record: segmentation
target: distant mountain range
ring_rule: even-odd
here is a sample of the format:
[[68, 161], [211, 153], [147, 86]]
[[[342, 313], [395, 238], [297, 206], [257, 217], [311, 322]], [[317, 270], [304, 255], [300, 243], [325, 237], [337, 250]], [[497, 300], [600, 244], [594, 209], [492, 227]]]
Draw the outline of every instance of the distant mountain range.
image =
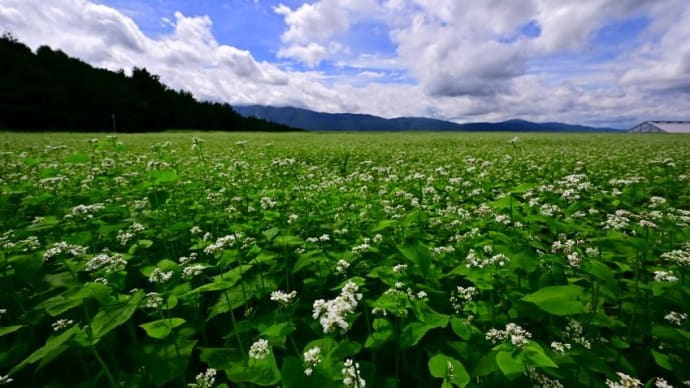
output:
[[481, 122], [460, 124], [448, 121], [419, 117], [402, 117], [390, 119], [364, 114], [340, 113], [324, 113], [293, 107], [278, 107], [255, 105], [241, 106], [237, 105], [232, 108], [240, 114], [246, 117], [255, 117], [280, 124], [312, 131], [475, 131], [538, 132], [623, 132], [617, 129], [593, 127], [567, 124], [558, 122], [538, 123], [516, 119], [495, 123]]

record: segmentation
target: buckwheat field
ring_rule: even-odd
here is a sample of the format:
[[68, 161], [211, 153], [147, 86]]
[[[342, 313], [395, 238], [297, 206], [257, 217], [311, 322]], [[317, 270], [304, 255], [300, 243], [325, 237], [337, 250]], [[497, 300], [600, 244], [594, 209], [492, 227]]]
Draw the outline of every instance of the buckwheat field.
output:
[[122, 386], [233, 387], [237, 386], [328, 387], [463, 387], [467, 386], [614, 387], [690, 385], [690, 180], [690, 137], [673, 135], [555, 134], [460, 133], [340, 134], [297, 133], [281, 134], [175, 132], [143, 135], [3, 134], [0, 162], [0, 385], [63, 387]]

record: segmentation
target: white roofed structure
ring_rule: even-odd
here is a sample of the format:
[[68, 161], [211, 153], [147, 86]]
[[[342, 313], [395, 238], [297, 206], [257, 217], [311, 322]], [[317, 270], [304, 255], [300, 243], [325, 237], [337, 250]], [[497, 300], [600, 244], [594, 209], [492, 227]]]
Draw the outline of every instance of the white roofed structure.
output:
[[630, 129], [628, 132], [637, 133], [679, 133], [690, 134], [690, 121], [646, 121]]

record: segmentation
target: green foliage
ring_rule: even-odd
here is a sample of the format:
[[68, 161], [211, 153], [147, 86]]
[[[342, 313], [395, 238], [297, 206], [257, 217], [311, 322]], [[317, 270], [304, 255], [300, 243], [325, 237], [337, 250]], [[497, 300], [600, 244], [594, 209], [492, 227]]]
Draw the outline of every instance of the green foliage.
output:
[[402, 134], [398, 136], [333, 134], [179, 133], [98, 137], [75, 134], [48, 135], [8, 134], [0, 165], [0, 376], [8, 375], [20, 386], [186, 386], [213, 377], [215, 386], [340, 387], [363, 379], [367, 386], [603, 386], [623, 373], [653, 385], [658, 376], [677, 386], [690, 379], [690, 322], [688, 316], [690, 245], [690, 140], [686, 137], [521, 135], [520, 147], [512, 147], [509, 134]]

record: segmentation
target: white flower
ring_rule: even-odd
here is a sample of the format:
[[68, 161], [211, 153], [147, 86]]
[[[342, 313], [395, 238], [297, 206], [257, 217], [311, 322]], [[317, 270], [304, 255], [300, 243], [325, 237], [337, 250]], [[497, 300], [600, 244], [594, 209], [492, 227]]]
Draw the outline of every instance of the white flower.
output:
[[349, 325], [346, 319], [347, 314], [354, 313], [359, 301], [363, 298], [361, 293], [357, 293], [358, 287], [354, 282], [348, 281], [342, 289], [340, 295], [334, 299], [326, 301], [322, 299], [316, 300], [313, 304], [313, 311], [312, 318], [318, 319], [323, 329], [324, 333], [330, 333], [338, 329], [343, 333], [347, 332]]
[[68, 255], [74, 257], [82, 255], [86, 253], [87, 248], [82, 246], [69, 244], [63, 241], [62, 242], [54, 243], [52, 247], [47, 250], [46, 251], [43, 256], [43, 261], [47, 261], [56, 257], [63, 255]]
[[363, 242], [363, 243], [352, 248], [353, 255], [354, 254], [358, 256], [361, 256], [364, 252], [368, 251], [371, 247], [369, 243]]
[[155, 292], [151, 292], [146, 294], [145, 304], [147, 308], [151, 308], [156, 309], [160, 307], [163, 303], [163, 299], [160, 294], [159, 294]]
[[563, 353], [567, 350], [570, 350], [572, 346], [568, 343], [565, 343], [565, 344], [561, 342], [553, 341], [550, 346], [555, 352], [559, 353]]
[[194, 226], [190, 229], [190, 233], [193, 235], [197, 235], [202, 233], [204, 231], [198, 226]]
[[567, 255], [567, 258], [570, 266], [574, 268], [579, 268], [581, 263], [581, 259], [578, 253], [577, 252], [573, 252], [573, 253]]
[[8, 384], [14, 381], [9, 375], [4, 376], [0, 375], [0, 385], [3, 385]]
[[296, 296], [298, 292], [294, 291], [287, 293], [281, 290], [276, 290], [271, 292], [270, 299], [272, 301], [278, 302], [282, 309], [283, 308], [287, 307], [293, 300]]
[[655, 381], [655, 387], [658, 388], [673, 388], [673, 386], [667, 382], [664, 378], [658, 377], [657, 377]]
[[455, 293], [451, 294], [450, 301], [458, 315], [463, 309], [465, 303], [472, 301], [473, 296], [477, 294], [477, 291], [475, 287], [465, 287], [457, 286], [457, 290]]
[[493, 343], [495, 343], [506, 340], [510, 340], [511, 344], [517, 347], [521, 348], [527, 345], [529, 340], [527, 339], [532, 337], [531, 333], [525, 330], [520, 326], [513, 323], [508, 323], [504, 330], [490, 329], [486, 334], [485, 338]]
[[125, 231], [119, 230], [117, 234], [117, 239], [120, 243], [122, 245], [126, 245], [135, 235], [134, 233], [127, 231]]
[[152, 283], [158, 283], [160, 284], [165, 283], [171, 279], [174, 273], [173, 271], [163, 271], [159, 268], [155, 268], [149, 276], [148, 281]]
[[659, 270], [661, 271], [654, 271], [654, 277], [655, 281], [660, 282], [676, 282], [680, 279], [673, 275], [673, 271], [663, 271]]
[[535, 383], [537, 383], [533, 386], [543, 388], [564, 388], [564, 386], [561, 382], [556, 379], [550, 378], [537, 372], [536, 368], [532, 367], [528, 367], [526, 373], [529, 378]]
[[121, 254], [116, 253], [111, 256], [106, 253], [101, 253], [88, 261], [86, 265], [86, 271], [92, 272], [97, 270], [103, 268], [107, 274], [108, 274], [124, 270], [127, 264], [127, 262]]
[[189, 278], [200, 275], [203, 271], [205, 269], [204, 265], [200, 264], [192, 264], [183, 268], [182, 273], [183, 277], [188, 278]]
[[575, 320], [570, 320], [563, 333], [565, 338], [569, 339], [574, 342], [581, 345], [589, 350], [591, 347], [591, 342], [583, 334], [584, 330], [580, 322]]
[[363, 388], [366, 386], [366, 382], [361, 376], [359, 370], [359, 363], [355, 363], [350, 359], [346, 359], [344, 363], [344, 368], [340, 371], [343, 375], [343, 383], [345, 387], [352, 387]]
[[259, 339], [252, 344], [249, 350], [249, 357], [258, 360], [264, 359], [270, 352], [269, 342], [265, 339]]
[[677, 264], [681, 266], [686, 266], [690, 265], [690, 250], [674, 250], [662, 254], [661, 257], [666, 260]]
[[614, 382], [608, 379], [607, 378], [606, 383], [607, 387], [612, 388], [625, 388], [642, 387], [642, 384], [640, 380], [632, 377], [621, 372], [616, 373], [619, 377], [619, 382]]
[[335, 271], [341, 274], [344, 274], [350, 266], [350, 263], [343, 259], [340, 259], [337, 263], [335, 269]]
[[56, 321], [51, 325], [54, 332], [55, 331], [59, 331], [68, 327], [74, 324], [74, 320], [68, 319], [63, 318]]
[[1, 319], [3, 315], [6, 314], [7, 310], [5, 309], [0, 309], [0, 317]]
[[393, 271], [397, 273], [400, 273], [406, 270], [407, 270], [408, 266], [407, 264], [398, 264], [393, 267]]
[[204, 251], [207, 254], [213, 255], [214, 254], [220, 252], [225, 248], [234, 246], [238, 236], [236, 234], [227, 235], [219, 238], [216, 241], [205, 248]]
[[320, 353], [321, 355], [321, 350], [318, 346], [310, 349], [304, 352], [304, 361], [307, 366], [304, 371], [305, 375], [309, 376], [313, 373], [313, 368], [321, 362]]
[[687, 314], [685, 313], [680, 313], [673, 311], [671, 311], [671, 312], [666, 315], [665, 315], [664, 319], [670, 323], [680, 326], [687, 320]]
[[189, 384], [188, 385], [189, 388], [208, 388], [212, 387], [215, 381], [215, 377], [217, 372], [214, 368], [209, 368], [204, 372], [200, 373], [196, 376], [195, 383]]

